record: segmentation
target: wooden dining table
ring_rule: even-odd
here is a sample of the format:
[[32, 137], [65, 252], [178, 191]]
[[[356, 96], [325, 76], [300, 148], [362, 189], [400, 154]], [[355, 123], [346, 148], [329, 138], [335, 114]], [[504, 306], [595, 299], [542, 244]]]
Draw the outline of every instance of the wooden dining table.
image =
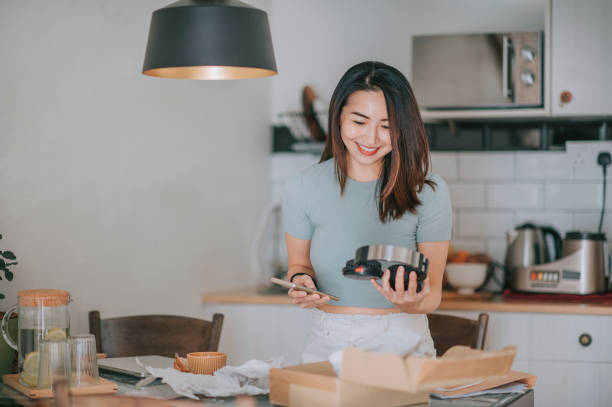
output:
[[[111, 407], [119, 406], [158, 407], [215, 406], [257, 407], [268, 407], [272, 406], [267, 395], [228, 397], [202, 397], [198, 402], [179, 396], [166, 384], [159, 379], [140, 389], [136, 388], [137, 378], [107, 371], [100, 371], [101, 376], [116, 383], [118, 388], [116, 395], [94, 396], [81, 396], [72, 398], [72, 407], [88, 406]], [[491, 394], [455, 399], [439, 399], [431, 396], [429, 406], [434, 407], [534, 407], [534, 391], [530, 389], [524, 393], [507, 393]], [[1, 383], [0, 388], [0, 407], [16, 406], [33, 407], [51, 407], [57, 404], [51, 399], [44, 399], [34, 400]]]

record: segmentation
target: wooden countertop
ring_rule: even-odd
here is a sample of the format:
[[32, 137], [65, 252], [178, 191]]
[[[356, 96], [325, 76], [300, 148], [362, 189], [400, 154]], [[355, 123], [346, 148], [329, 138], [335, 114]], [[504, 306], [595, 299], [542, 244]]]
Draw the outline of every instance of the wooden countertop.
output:
[[[517, 300], [510, 300], [488, 294], [460, 295], [456, 293], [444, 291], [439, 310], [453, 310], [499, 312], [518, 312], [572, 314], [599, 315], [612, 315], [612, 305], [600, 304], [588, 304], [565, 302], [552, 302]], [[202, 295], [202, 303], [247, 304], [274, 305], [292, 305], [289, 297], [283, 294], [259, 294], [254, 287], [243, 289]]]

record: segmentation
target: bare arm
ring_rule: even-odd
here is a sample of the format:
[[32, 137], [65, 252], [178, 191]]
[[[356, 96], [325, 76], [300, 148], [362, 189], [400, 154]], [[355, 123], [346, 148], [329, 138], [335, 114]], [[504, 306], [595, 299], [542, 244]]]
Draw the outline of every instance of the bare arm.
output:
[[[298, 273], [305, 273], [308, 275], [300, 275], [292, 279], [294, 283], [311, 288], [316, 288], [313, 279], [316, 275], [310, 260], [310, 247], [311, 241], [296, 238], [287, 233], [285, 234], [288, 253], [288, 267], [287, 280], [291, 280], [292, 276]], [[318, 294], [307, 294], [307, 292], [290, 289], [288, 295], [293, 298], [293, 303], [303, 308], [313, 308], [328, 303], [330, 299], [327, 295], [321, 298]]]
[[407, 290], [405, 290], [403, 282], [404, 274], [403, 268], [399, 269], [396, 276], [396, 290], [391, 289], [389, 282], [389, 270], [385, 271], [382, 280], [382, 285], [379, 285], [375, 280], [371, 280], [376, 289], [391, 302], [404, 312], [411, 313], [429, 313], [438, 308], [441, 300], [442, 282], [448, 251], [449, 241], [440, 241], [438, 242], [423, 242], [417, 244], [418, 250], [422, 254], [429, 259], [428, 275], [424, 282], [422, 290], [418, 293], [416, 291], [417, 286], [416, 273], [411, 273]]
[[309, 257], [311, 241], [296, 238], [288, 233], [285, 233], [286, 242], [288, 254], [288, 267], [287, 280], [291, 280], [292, 276], [297, 273], [306, 273], [312, 277], [314, 277], [315, 273]]

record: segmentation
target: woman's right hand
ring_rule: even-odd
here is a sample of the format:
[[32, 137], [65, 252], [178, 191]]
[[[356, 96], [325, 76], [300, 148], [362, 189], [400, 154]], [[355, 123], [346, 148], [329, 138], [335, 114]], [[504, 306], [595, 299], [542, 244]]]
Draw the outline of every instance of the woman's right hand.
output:
[[[292, 303], [304, 308], [314, 308], [328, 303], [330, 300], [330, 296], [321, 296], [317, 294], [309, 294], [303, 291], [297, 290], [292, 288], [288, 291], [288, 295], [292, 298]], [[298, 285], [304, 286], [309, 288], [316, 289], [313, 279], [307, 275], [299, 275], [294, 278], [292, 282]]]

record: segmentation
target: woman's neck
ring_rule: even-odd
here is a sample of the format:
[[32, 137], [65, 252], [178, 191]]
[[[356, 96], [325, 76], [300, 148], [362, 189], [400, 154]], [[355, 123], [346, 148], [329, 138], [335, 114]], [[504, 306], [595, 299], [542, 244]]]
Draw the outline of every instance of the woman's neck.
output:
[[347, 175], [352, 179], [359, 182], [368, 182], [376, 180], [380, 178], [381, 174], [382, 162], [377, 165], [365, 166], [359, 164], [355, 162], [349, 157], [347, 161], [348, 166], [347, 171]]

